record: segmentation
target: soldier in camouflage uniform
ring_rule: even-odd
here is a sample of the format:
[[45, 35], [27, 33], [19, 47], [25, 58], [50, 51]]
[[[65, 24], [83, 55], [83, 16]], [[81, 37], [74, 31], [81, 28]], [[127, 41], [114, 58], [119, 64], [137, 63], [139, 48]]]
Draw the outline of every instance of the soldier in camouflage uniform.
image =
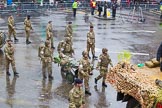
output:
[[51, 45], [51, 48], [54, 48], [53, 41], [53, 34], [52, 21], [49, 21], [47, 26], [46, 29], [46, 39], [50, 41]]
[[59, 54], [60, 54], [63, 47], [65, 43], [63, 39], [62, 41], [60, 41], [57, 47], [57, 50]]
[[108, 66], [109, 64], [113, 67], [112, 61], [111, 60], [107, 52], [109, 51], [105, 48], [102, 49], [102, 53], [99, 57], [99, 60], [96, 68], [99, 69], [100, 69], [100, 74], [96, 79], [95, 77], [95, 82], [97, 85], [97, 81], [102, 78], [103, 78], [102, 86], [107, 87], [107, 86], [105, 82], [108, 70]]
[[29, 42], [30, 32], [32, 30], [33, 30], [30, 19], [30, 18], [29, 14], [24, 21], [25, 28], [26, 38], [26, 44], [30, 44], [31, 42], [30, 40]]
[[72, 44], [72, 36], [73, 38], [72, 34], [73, 35], [72, 22], [68, 22], [68, 24], [65, 29], [65, 33], [66, 31], [65, 36], [65, 37], [69, 37]]
[[84, 97], [82, 87], [82, 80], [78, 79], [75, 79], [74, 87], [70, 90], [69, 95], [69, 108], [83, 108], [85, 103], [83, 97]]
[[53, 51], [50, 46], [50, 43], [47, 39], [45, 42], [45, 47], [41, 49], [40, 53], [40, 57], [42, 61], [42, 69], [43, 79], [46, 79], [47, 78], [46, 73], [46, 68], [48, 71], [48, 76], [49, 80], [53, 80], [52, 72], [52, 68], [53, 56]]
[[15, 26], [14, 19], [12, 15], [11, 14], [8, 18], [8, 39], [12, 40], [11, 39], [11, 36], [13, 33], [14, 39], [15, 42], [19, 40], [16, 38]]
[[3, 34], [4, 33], [0, 32], [0, 48], [4, 47], [3, 46]]
[[94, 59], [98, 58], [95, 56], [95, 34], [93, 30], [93, 25], [90, 25], [90, 30], [87, 34], [87, 49], [89, 58], [91, 58], [89, 55], [89, 51], [91, 50], [93, 56], [93, 60]]
[[6, 75], [10, 76], [11, 75], [9, 71], [9, 65], [11, 64], [13, 72], [14, 72], [14, 76], [18, 76], [18, 72], [17, 74], [15, 64], [14, 54], [15, 50], [13, 45], [11, 44], [12, 40], [7, 40], [7, 43], [4, 49], [6, 62]]
[[65, 40], [65, 44], [64, 44], [62, 53], [67, 56], [72, 57], [72, 54], [74, 54], [74, 50], [73, 50], [71, 42], [69, 37], [66, 37]]
[[84, 80], [85, 92], [85, 94], [91, 95], [90, 91], [89, 90], [89, 75], [91, 70], [90, 61], [89, 60], [87, 51], [83, 51], [82, 54], [83, 56], [79, 63], [79, 72], [78, 70], [79, 74], [78, 72], [78, 78]]

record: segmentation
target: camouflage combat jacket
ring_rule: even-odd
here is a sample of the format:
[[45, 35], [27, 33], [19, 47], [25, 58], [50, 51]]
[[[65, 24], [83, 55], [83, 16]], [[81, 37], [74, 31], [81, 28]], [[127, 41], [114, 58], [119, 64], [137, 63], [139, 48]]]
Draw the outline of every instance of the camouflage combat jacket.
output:
[[87, 34], [87, 44], [95, 44], [95, 33], [94, 32], [90, 32], [90, 30]]
[[24, 21], [25, 30], [28, 31], [32, 30], [32, 28], [31, 21], [26, 18]]
[[4, 49], [6, 59], [13, 60], [14, 60], [14, 51], [15, 53], [14, 48], [12, 44], [11, 46], [7, 44]]

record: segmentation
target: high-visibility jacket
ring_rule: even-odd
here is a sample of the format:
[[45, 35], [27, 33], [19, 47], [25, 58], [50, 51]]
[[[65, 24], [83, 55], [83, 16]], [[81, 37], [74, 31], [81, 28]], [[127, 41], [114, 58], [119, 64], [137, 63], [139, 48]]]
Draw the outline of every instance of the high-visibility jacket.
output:
[[73, 2], [72, 7], [72, 8], [76, 8], [74, 9], [78, 8], [78, 3], [77, 2]]
[[162, 11], [162, 2], [160, 2], [160, 11]]
[[96, 2], [92, 2], [92, 7], [95, 8], [96, 6]]

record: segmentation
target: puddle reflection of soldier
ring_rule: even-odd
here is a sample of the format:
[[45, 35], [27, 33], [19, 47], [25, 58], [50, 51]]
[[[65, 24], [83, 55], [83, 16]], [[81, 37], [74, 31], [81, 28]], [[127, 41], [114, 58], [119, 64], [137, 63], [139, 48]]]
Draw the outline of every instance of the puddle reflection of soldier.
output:
[[97, 91], [98, 97], [98, 104], [97, 102], [95, 106], [98, 108], [106, 108], [110, 106], [108, 105], [107, 104], [105, 91], [105, 87], [102, 87], [102, 91], [100, 93], [96, 85], [94, 86], [96, 93]]
[[13, 33], [14, 39], [15, 42], [19, 40], [16, 38], [16, 36], [15, 25], [13, 16], [11, 14], [8, 18], [8, 39], [12, 40], [11, 39], [11, 36]]
[[52, 87], [52, 81], [48, 81], [48, 83], [46, 83], [46, 80], [42, 80], [42, 84], [41, 95], [45, 97], [44, 98], [43, 97], [44, 101], [52, 99], [52, 91], [51, 93]]
[[46, 39], [50, 41], [51, 45], [51, 49], [52, 47], [54, 50], [53, 40], [53, 32], [52, 21], [49, 21], [47, 26], [46, 29]]
[[13, 103], [12, 102], [13, 96], [15, 92], [15, 88], [17, 77], [16, 76], [14, 77], [13, 78], [11, 83], [10, 78], [9, 76], [6, 76], [6, 89], [8, 94], [7, 101], [6, 100], [7, 104], [11, 105], [12, 108], [13, 104], [12, 106]]

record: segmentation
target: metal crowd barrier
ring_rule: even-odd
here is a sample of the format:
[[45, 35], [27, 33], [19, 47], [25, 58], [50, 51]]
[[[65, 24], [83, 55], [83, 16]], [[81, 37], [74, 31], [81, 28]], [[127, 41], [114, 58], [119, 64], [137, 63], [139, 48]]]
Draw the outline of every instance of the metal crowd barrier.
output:
[[[0, 14], [4, 13], [13, 12], [20, 12], [18, 13], [22, 12], [22, 13], [26, 11], [41, 11], [49, 9], [54, 10], [72, 9], [72, 2], [67, 2], [63, 3], [60, 3], [56, 4], [55, 2], [55, 4], [43, 3], [42, 7], [39, 3], [16, 3], [12, 5], [7, 6], [7, 7], [0, 5]], [[159, 4], [155, 4], [141, 3], [140, 6], [143, 9], [141, 10], [155, 9], [159, 10]], [[78, 9], [83, 10], [90, 10], [90, 6], [88, 2], [84, 1], [86, 2], [80, 2], [79, 5]], [[134, 6], [131, 2], [129, 6], [128, 3], [124, 2], [121, 2], [120, 4], [120, 8], [121, 7], [128, 9], [132, 9]]]

